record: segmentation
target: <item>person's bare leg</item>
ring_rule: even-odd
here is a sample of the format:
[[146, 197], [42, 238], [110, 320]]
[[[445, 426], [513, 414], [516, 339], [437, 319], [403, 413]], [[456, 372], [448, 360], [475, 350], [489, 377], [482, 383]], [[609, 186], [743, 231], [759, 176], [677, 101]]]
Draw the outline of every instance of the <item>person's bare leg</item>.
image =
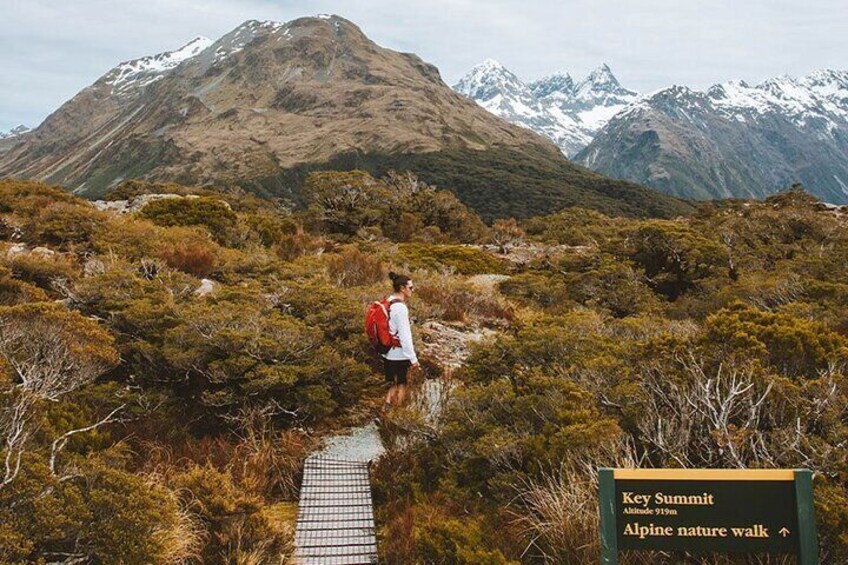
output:
[[405, 405], [407, 398], [407, 384], [400, 384], [397, 386], [398, 392], [397, 390], [398, 405]]
[[382, 410], [384, 413], [394, 405], [397, 385], [391, 385], [388, 390], [385, 398], [384, 403]]

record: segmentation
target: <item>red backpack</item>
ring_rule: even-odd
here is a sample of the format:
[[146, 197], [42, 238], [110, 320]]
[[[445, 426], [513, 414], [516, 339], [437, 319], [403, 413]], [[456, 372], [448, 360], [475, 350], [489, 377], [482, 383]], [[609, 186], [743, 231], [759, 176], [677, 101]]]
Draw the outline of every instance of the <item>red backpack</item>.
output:
[[386, 353], [393, 347], [400, 347], [401, 345], [397, 337], [389, 332], [389, 314], [391, 305], [400, 300], [391, 300], [385, 299], [370, 304], [366, 312], [365, 325], [365, 331], [373, 348], [377, 354], [381, 355]]

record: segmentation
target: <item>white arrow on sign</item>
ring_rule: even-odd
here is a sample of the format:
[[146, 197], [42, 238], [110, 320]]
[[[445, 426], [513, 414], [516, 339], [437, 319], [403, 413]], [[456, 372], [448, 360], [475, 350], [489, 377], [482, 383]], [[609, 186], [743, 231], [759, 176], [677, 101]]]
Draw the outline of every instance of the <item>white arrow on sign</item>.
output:
[[780, 535], [784, 537], [784, 538], [790, 534], [790, 531], [785, 527], [784, 527], [779, 530]]

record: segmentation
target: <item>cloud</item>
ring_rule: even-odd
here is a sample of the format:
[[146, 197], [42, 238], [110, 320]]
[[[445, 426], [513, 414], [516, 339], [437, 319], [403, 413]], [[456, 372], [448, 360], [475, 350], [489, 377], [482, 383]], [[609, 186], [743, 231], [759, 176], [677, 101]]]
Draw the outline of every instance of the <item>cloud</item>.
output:
[[842, 0], [715, 0], [708, 2], [689, 0], [492, 0], [485, 2], [466, 0], [349, 0], [341, 1], [195, 0], [76, 0], [70, 4], [46, 0], [1, 0], [0, 41], [0, 131], [21, 123], [34, 126], [62, 103], [121, 61], [180, 47], [197, 34], [217, 38], [247, 19], [287, 20], [318, 13], [336, 13], [357, 23], [376, 43], [401, 51], [410, 51], [437, 65], [447, 83], [453, 83], [476, 62], [488, 57], [496, 58], [523, 78], [531, 79], [559, 70], [580, 77], [602, 62], [608, 62], [624, 85], [645, 92], [676, 83], [701, 88], [735, 77], [755, 82], [784, 73], [800, 75], [822, 67], [845, 68], [844, 53], [848, 52], [848, 13]]

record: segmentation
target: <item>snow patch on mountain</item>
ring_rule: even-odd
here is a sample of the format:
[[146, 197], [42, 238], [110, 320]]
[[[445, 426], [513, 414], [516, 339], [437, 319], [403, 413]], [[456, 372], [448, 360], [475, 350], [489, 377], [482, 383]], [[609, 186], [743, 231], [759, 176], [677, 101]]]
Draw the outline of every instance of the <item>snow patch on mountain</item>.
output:
[[623, 88], [605, 63], [580, 81], [576, 83], [569, 73], [556, 73], [526, 84], [513, 73], [493, 59], [487, 59], [473, 68], [453, 88], [458, 92], [474, 100], [489, 111], [513, 123], [533, 130], [552, 139], [567, 156], [575, 155], [590, 142], [596, 132], [614, 115], [637, 97], [636, 93]]
[[116, 67], [106, 75], [105, 82], [112, 86], [112, 95], [120, 95], [132, 90], [142, 88], [160, 79], [171, 70], [177, 67], [180, 63], [197, 55], [212, 44], [212, 40], [202, 36], [198, 36], [177, 50], [161, 53], [122, 63]]

